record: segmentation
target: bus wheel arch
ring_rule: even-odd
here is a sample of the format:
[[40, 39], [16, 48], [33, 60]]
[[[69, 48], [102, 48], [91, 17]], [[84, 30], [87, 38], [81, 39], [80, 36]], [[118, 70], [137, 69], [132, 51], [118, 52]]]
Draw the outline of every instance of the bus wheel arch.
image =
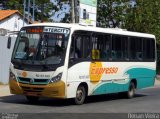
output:
[[87, 83], [83, 82], [82, 83], [81, 82], [77, 88], [76, 94], [74, 100], [75, 104], [80, 105], [82, 105], [84, 103], [85, 99], [88, 94], [88, 87]]
[[79, 84], [79, 86], [83, 86], [85, 88], [86, 96], [88, 96], [88, 84], [85, 82], [83, 82]]
[[137, 80], [136, 79], [132, 79], [130, 82], [130, 83], [133, 82], [135, 86], [135, 89], [137, 89]]

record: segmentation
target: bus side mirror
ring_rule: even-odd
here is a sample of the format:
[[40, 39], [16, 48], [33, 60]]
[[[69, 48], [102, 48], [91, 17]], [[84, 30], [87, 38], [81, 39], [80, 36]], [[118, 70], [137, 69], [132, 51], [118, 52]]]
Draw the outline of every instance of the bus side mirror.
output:
[[10, 49], [11, 47], [11, 37], [10, 36], [8, 37], [7, 48]]

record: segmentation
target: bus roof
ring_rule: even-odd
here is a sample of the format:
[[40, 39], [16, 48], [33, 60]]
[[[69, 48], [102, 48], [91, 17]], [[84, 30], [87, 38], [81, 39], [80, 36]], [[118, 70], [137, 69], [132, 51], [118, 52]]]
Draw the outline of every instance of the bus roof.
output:
[[125, 30], [118, 28], [103, 28], [90, 26], [77, 24], [61, 23], [36, 23], [38, 24], [33, 24], [25, 26], [25, 27], [34, 26], [56, 26], [60, 27], [71, 28], [73, 30], [81, 30], [92, 31], [106, 33], [113, 34], [117, 34], [129, 36], [133, 36], [144, 37], [151, 38], [155, 38], [155, 35], [145, 33], [135, 32]]

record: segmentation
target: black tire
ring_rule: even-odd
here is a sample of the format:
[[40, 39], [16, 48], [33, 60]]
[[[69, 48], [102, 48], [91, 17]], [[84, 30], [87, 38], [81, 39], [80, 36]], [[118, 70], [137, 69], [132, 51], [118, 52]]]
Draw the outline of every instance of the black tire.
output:
[[83, 86], [79, 86], [76, 92], [76, 97], [74, 99], [75, 104], [78, 105], [82, 105], [84, 103], [86, 96], [86, 92], [84, 87]]
[[126, 97], [129, 99], [133, 98], [135, 94], [135, 86], [134, 82], [131, 82], [129, 86], [128, 91], [126, 93]]
[[39, 97], [31, 96], [26, 96], [26, 99], [31, 103], [36, 103], [39, 99]]

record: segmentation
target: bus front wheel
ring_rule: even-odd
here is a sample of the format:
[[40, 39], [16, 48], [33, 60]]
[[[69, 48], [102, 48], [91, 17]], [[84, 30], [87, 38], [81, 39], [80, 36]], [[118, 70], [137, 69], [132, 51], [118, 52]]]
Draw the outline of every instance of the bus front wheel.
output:
[[74, 99], [75, 104], [80, 105], [84, 103], [86, 96], [86, 92], [84, 87], [83, 86], [79, 86], [77, 89], [76, 93], [76, 97]]

